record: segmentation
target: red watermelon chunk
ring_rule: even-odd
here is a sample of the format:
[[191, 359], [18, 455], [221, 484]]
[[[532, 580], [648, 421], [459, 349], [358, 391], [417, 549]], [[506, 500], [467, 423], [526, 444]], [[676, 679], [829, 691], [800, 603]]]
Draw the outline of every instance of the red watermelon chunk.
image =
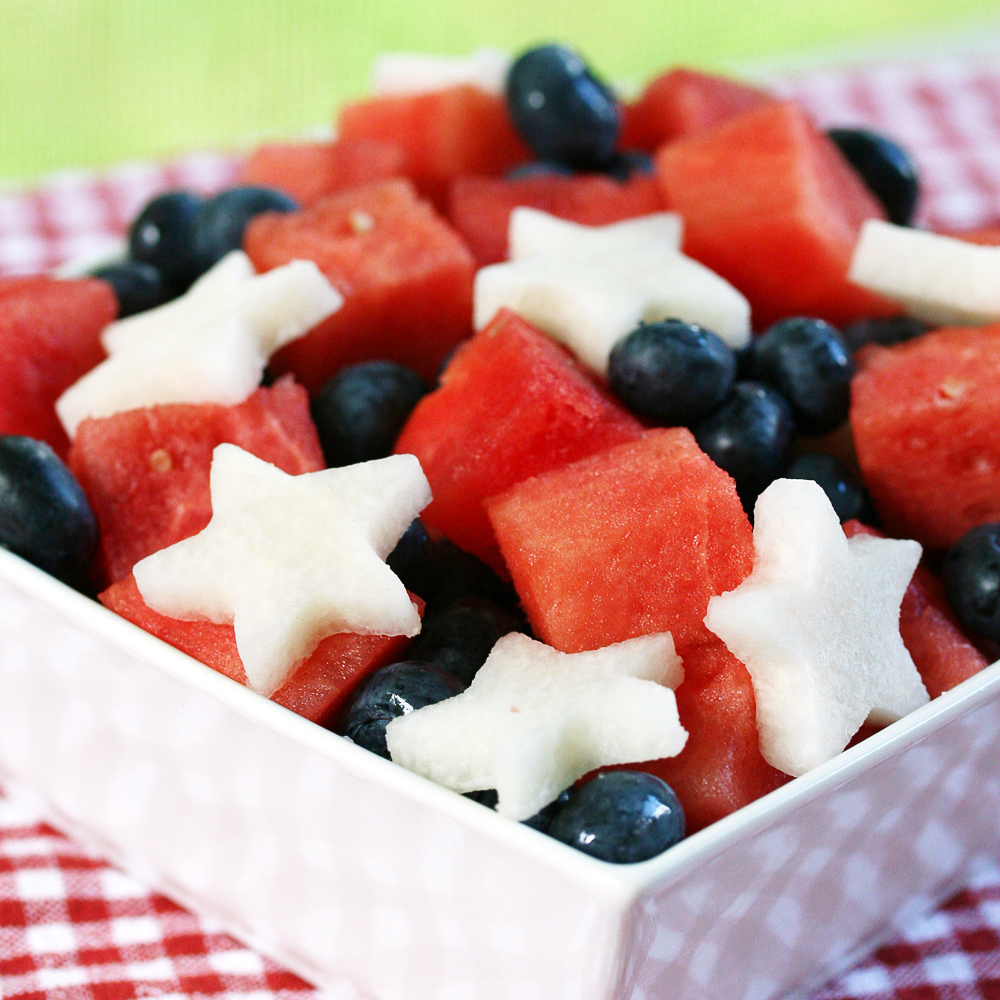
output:
[[1000, 521], [1000, 330], [1000, 324], [977, 328], [940, 329], [912, 341], [890, 347], [868, 347], [859, 354], [861, 369], [852, 382], [851, 422], [860, 468], [887, 530], [897, 537], [914, 538], [930, 548], [945, 548], [977, 524]]
[[432, 382], [443, 359], [458, 342], [471, 334], [474, 262], [464, 242], [427, 203], [419, 200], [410, 182], [396, 179], [328, 196], [303, 212], [285, 214], [267, 213], [250, 221], [243, 244], [259, 273], [298, 259], [312, 260], [345, 297], [342, 308], [303, 337], [286, 346], [270, 360], [275, 372], [290, 372], [313, 394], [343, 366], [370, 359], [387, 359], [412, 367]]
[[731, 479], [701, 451], [688, 429], [649, 430], [643, 437], [527, 480], [487, 502], [486, 508], [516, 588], [537, 637], [568, 653], [597, 648], [644, 634], [670, 630], [680, 656], [696, 646], [717, 641], [703, 623], [710, 596], [734, 589], [751, 571], [753, 560], [752, 531]]
[[692, 834], [788, 782], [790, 777], [767, 763], [760, 753], [754, 693], [749, 673], [720, 641], [687, 651], [684, 657], [685, 680], [676, 691], [680, 721], [690, 735], [685, 748], [677, 757], [641, 764], [638, 768], [659, 776], [673, 788], [684, 807], [687, 831]]
[[509, 216], [516, 206], [529, 206], [584, 225], [604, 225], [663, 210], [663, 200], [655, 177], [636, 175], [623, 184], [601, 175], [578, 175], [574, 176], [541, 176], [514, 180], [484, 177], [464, 177], [456, 181], [451, 190], [449, 218], [471, 248], [479, 267], [507, 259]]
[[596, 388], [561, 347], [514, 314], [503, 309], [487, 327], [461, 348], [442, 376], [440, 388], [420, 401], [397, 441], [396, 452], [417, 455], [431, 486], [434, 500], [420, 515], [424, 523], [502, 572], [505, 568], [482, 501], [522, 480], [643, 434], [642, 426], [622, 408]]
[[261, 388], [243, 403], [232, 407], [215, 404], [174, 404], [138, 409], [82, 422], [70, 451], [69, 464], [91, 503], [101, 531], [101, 562], [107, 583], [127, 577], [136, 561], [202, 530], [212, 517], [209, 477], [213, 448], [222, 443], [232, 443], [294, 475], [325, 468], [317, 434], [309, 413], [306, 391], [286, 377], [270, 388]]
[[756, 329], [788, 316], [806, 314], [840, 324], [861, 318], [899, 314], [899, 307], [847, 281], [847, 272], [862, 223], [867, 218], [885, 218], [884, 211], [831, 141], [812, 124], [805, 113], [792, 103], [773, 102], [734, 118], [708, 132], [665, 145], [655, 158], [666, 206], [684, 216], [684, 251], [729, 280], [750, 300]]
[[514, 165], [530, 159], [530, 153], [512, 125], [504, 99], [468, 85], [459, 85], [431, 93], [412, 95], [374, 97], [342, 107], [338, 119], [338, 135], [344, 139], [372, 139], [396, 143], [405, 151], [406, 173], [422, 192], [443, 209], [450, 183], [458, 177], [471, 174], [498, 175]]
[[255, 149], [241, 171], [240, 183], [273, 187], [290, 195], [303, 207], [308, 207], [325, 195], [403, 175], [405, 158], [403, 151], [394, 143], [360, 139], [318, 143], [268, 144]]
[[64, 459], [69, 449], [69, 441], [54, 411], [54, 403], [62, 393], [106, 357], [100, 342], [100, 332], [117, 316], [118, 302], [109, 284], [95, 279], [61, 280], [44, 277], [0, 279], [0, 434], [18, 434], [46, 441]]
[[701, 73], [687, 68], [678, 68], [657, 77], [648, 84], [637, 101], [625, 105], [621, 147], [636, 148], [652, 152], [665, 142], [708, 131], [724, 121], [764, 104], [773, 103], [776, 99], [766, 91], [729, 78]]
[[[400, 658], [411, 641], [408, 637], [339, 633], [324, 639], [278, 691], [270, 699], [314, 722], [322, 723], [334, 717], [356, 684], [369, 673]], [[99, 595], [101, 602], [111, 610], [166, 642], [241, 684], [246, 685], [246, 675], [237, 649], [234, 626], [202, 621], [183, 621], [159, 614], [146, 605], [131, 573]], [[423, 605], [418, 597], [413, 600], [422, 612]]]
[[[904, 644], [911, 655], [931, 698], [936, 697], [977, 673], [988, 665], [988, 660], [965, 636], [947, 604], [940, 581], [923, 565], [919, 565], [903, 598], [900, 613], [900, 631]], [[881, 533], [854, 520], [846, 522], [843, 527], [848, 538], [861, 534], [884, 537]]]

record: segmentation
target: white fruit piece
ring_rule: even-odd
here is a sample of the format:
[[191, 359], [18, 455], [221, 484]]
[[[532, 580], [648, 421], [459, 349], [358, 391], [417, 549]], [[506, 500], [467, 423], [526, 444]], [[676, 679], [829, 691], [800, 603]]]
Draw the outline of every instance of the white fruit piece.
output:
[[602, 226], [589, 226], [566, 220], [537, 209], [522, 206], [514, 208], [510, 217], [508, 233], [509, 259], [518, 260], [533, 257], [560, 257], [604, 255], [610, 256], [612, 246], [624, 254], [633, 254], [638, 250], [652, 254], [680, 252], [683, 230], [681, 215], [669, 212], [660, 212]]
[[303, 334], [341, 307], [343, 299], [312, 261], [297, 260], [257, 276], [245, 254], [237, 250], [224, 258], [182, 297], [159, 308], [110, 325], [101, 338], [110, 356], [67, 390], [56, 403], [56, 412], [71, 438], [82, 419], [107, 416], [130, 409], [169, 403], [218, 403], [233, 406], [245, 400], [258, 387], [267, 360], [274, 351]]
[[705, 623], [747, 667], [753, 682], [762, 755], [769, 763], [788, 774], [799, 776], [839, 754], [866, 720], [880, 725], [894, 721], [928, 702], [928, 694], [899, 633], [899, 617], [902, 598], [920, 558], [921, 546], [915, 541], [858, 536], [847, 540], [828, 497], [813, 481], [780, 479], [771, 484], [756, 501], [754, 532], [755, 560], [752, 574], [735, 590], [710, 600]]
[[680, 723], [673, 689], [683, 680], [683, 668], [669, 633], [644, 636], [588, 652], [565, 654], [516, 632], [501, 637], [465, 692], [436, 705], [428, 706], [393, 720], [386, 729], [387, 743], [393, 761], [458, 792], [496, 788], [499, 813], [515, 820], [527, 819], [557, 797], [560, 792], [595, 767], [673, 757], [682, 750], [688, 736]]
[[377, 96], [403, 96], [434, 92], [460, 85], [470, 85], [497, 96], [503, 96], [511, 58], [496, 48], [484, 47], [462, 57], [403, 52], [385, 54], [376, 58], [372, 70], [372, 92]]
[[936, 325], [978, 325], [1000, 321], [1000, 247], [981, 246], [958, 239], [872, 219], [865, 222], [851, 261], [849, 277], [852, 282], [900, 303], [911, 317]]
[[420, 631], [420, 618], [402, 583], [383, 562], [411, 522], [432, 498], [428, 482], [415, 455], [399, 455], [345, 467], [292, 476], [235, 446], [223, 443], [214, 450], [210, 477], [212, 520], [202, 532], [139, 561], [133, 569], [139, 590], [150, 609], [175, 618], [234, 624], [238, 650], [251, 688], [268, 696], [280, 687], [303, 658], [326, 636], [340, 632], [412, 636]]
[[600, 227], [581, 226], [532, 209], [520, 208], [513, 211], [508, 236], [514, 253], [511, 260], [479, 269], [474, 282], [474, 323], [481, 330], [503, 306], [514, 311], [562, 343], [598, 375], [605, 377], [612, 347], [641, 323], [674, 318], [704, 326], [736, 350], [748, 344], [750, 336], [750, 306], [746, 299], [719, 275], [677, 251], [681, 221], [667, 213]]

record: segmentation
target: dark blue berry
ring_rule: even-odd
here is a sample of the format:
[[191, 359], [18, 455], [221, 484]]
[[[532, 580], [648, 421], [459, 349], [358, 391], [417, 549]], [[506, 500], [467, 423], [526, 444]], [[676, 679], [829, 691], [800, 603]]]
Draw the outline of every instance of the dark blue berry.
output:
[[434, 594], [428, 599], [428, 608], [445, 606], [458, 599], [475, 597], [484, 598], [504, 608], [515, 610], [518, 606], [518, 597], [511, 584], [500, 579], [492, 569], [476, 557], [466, 552], [445, 538], [437, 542], [438, 564], [438, 582]]
[[944, 560], [942, 578], [948, 602], [961, 623], [970, 631], [996, 642], [1000, 642], [1000, 523], [988, 523], [976, 527], [967, 532], [951, 547]]
[[93, 276], [107, 282], [112, 286], [119, 304], [119, 318], [124, 318], [162, 305], [172, 297], [172, 289], [167, 285], [158, 269], [151, 265], [134, 261], [124, 261], [97, 269], [93, 272]]
[[571, 168], [555, 162], [543, 160], [537, 160], [525, 163], [511, 169], [506, 173], [505, 178], [510, 181], [516, 181], [540, 177], [563, 176], [572, 176], [574, 172]]
[[194, 232], [194, 251], [199, 274], [205, 272], [230, 252], [242, 248], [244, 230], [253, 217], [266, 212], [291, 213], [299, 208], [298, 203], [285, 193], [269, 187], [243, 186], [225, 190], [205, 202], [197, 217]]
[[386, 560], [388, 566], [410, 592], [419, 596], [428, 604], [436, 591], [440, 569], [437, 545], [429, 536], [421, 520], [417, 517], [410, 525]]
[[790, 406], [780, 394], [771, 388], [755, 382], [736, 382], [728, 400], [717, 410], [693, 428], [694, 435], [700, 448], [719, 466], [733, 477], [743, 506], [751, 514], [757, 497], [781, 472], [785, 465], [794, 432], [794, 423]]
[[643, 772], [627, 771], [612, 771], [599, 774], [586, 784], [572, 791], [568, 802], [558, 810], [548, 829], [549, 836], [596, 858], [615, 863], [633, 863], [649, 860], [682, 840], [686, 831], [683, 808], [670, 786], [657, 777]]
[[392, 720], [415, 710], [434, 704], [461, 693], [465, 686], [452, 675], [432, 664], [410, 661], [404, 661], [381, 668], [369, 675], [356, 689], [337, 723], [336, 731], [373, 753], [389, 758], [385, 733], [387, 726]]
[[832, 128], [827, 134], [859, 174], [864, 183], [882, 204], [891, 222], [903, 226], [910, 225], [919, 195], [919, 180], [913, 160], [907, 152], [895, 142], [887, 137], [866, 129], [846, 128]]
[[905, 342], [924, 335], [930, 328], [926, 323], [905, 316], [863, 319], [850, 324], [841, 331], [842, 338], [850, 351], [854, 352], [868, 344], [887, 346]]
[[732, 388], [736, 371], [736, 358], [725, 343], [714, 334], [698, 326], [673, 319], [641, 325], [614, 345], [609, 359], [608, 378], [611, 389], [631, 410], [654, 421], [670, 426], [689, 426], [703, 418], [725, 400]]
[[23, 436], [10, 435], [0, 437], [0, 545], [70, 585], [84, 588], [87, 570], [96, 550], [98, 531], [95, 519], [84, 493], [72, 475], [48, 444]]
[[553, 819], [570, 800], [572, 793], [572, 789], [564, 789], [558, 797], [533, 816], [520, 822], [542, 833], [548, 833]]
[[495, 810], [498, 803], [498, 794], [496, 789], [484, 789], [486, 790], [475, 791], [464, 793], [464, 796], [491, 810]]
[[360, 363], [343, 369], [326, 383], [311, 403], [311, 411], [329, 467], [337, 467], [389, 456], [402, 428], [414, 407], [429, 390], [421, 377], [411, 370], [393, 362], [380, 360]]
[[872, 521], [870, 500], [866, 490], [855, 478], [841, 461], [832, 455], [816, 453], [804, 455], [795, 460], [784, 473], [785, 478], [812, 480], [820, 485], [830, 500], [841, 522], [852, 519], [858, 519], [869, 525]]
[[753, 377], [776, 388], [791, 404], [797, 428], [806, 435], [820, 435], [836, 429], [847, 419], [850, 403], [850, 382], [855, 370], [851, 355], [837, 330], [823, 320], [801, 317], [794, 317], [776, 323], [754, 342]]
[[411, 646], [409, 654], [413, 659], [433, 663], [455, 676], [464, 684], [469, 684], [499, 639], [510, 632], [519, 630], [522, 622], [510, 612], [483, 598], [466, 598], [454, 602], [434, 612], [425, 615], [420, 633]]
[[172, 191], [154, 198], [142, 210], [131, 226], [129, 234], [129, 255], [132, 260], [154, 266], [177, 292], [184, 291], [200, 273], [195, 255], [194, 240], [196, 222], [204, 200], [190, 192]]
[[604, 170], [611, 178], [621, 183], [625, 183], [636, 175], [651, 175], [656, 171], [651, 155], [639, 150], [625, 150], [617, 153]]
[[620, 115], [616, 100], [610, 89], [595, 76], [579, 56], [570, 49], [559, 45], [545, 45], [526, 52], [515, 61], [509, 72], [506, 88], [507, 105], [515, 126], [527, 144], [540, 159], [557, 162], [575, 170], [599, 170], [613, 161], [620, 125]]

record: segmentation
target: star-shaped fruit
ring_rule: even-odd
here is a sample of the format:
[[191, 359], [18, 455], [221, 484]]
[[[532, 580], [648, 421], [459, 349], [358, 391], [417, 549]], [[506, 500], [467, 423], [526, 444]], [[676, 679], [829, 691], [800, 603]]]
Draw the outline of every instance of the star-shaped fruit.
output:
[[496, 788], [499, 813], [517, 820], [528, 819], [584, 774], [600, 766], [639, 762], [677, 755], [688, 738], [680, 723], [673, 689], [683, 680], [683, 669], [669, 633], [644, 636], [588, 652], [565, 654], [516, 632], [501, 637], [465, 692], [443, 702], [423, 708], [391, 721], [387, 729], [387, 744], [394, 761], [458, 792]]
[[372, 70], [372, 93], [377, 96], [401, 96], [430, 93], [461, 85], [474, 86], [483, 91], [498, 96], [503, 95], [511, 60], [509, 56], [495, 48], [483, 47], [465, 56], [432, 55], [412, 52], [387, 53], [376, 58]]
[[477, 330], [485, 327], [502, 306], [511, 309], [568, 347], [586, 366], [605, 378], [612, 347], [642, 322], [674, 318], [701, 325], [735, 349], [745, 346], [750, 339], [750, 307], [743, 295], [717, 274], [676, 250], [676, 228], [660, 219], [653, 223], [619, 223], [601, 227], [577, 227], [589, 231], [575, 241], [549, 233], [538, 239], [538, 213], [519, 209], [513, 213], [510, 234], [516, 247], [528, 255], [479, 269], [474, 282], [474, 320]]
[[133, 569], [138, 588], [149, 608], [174, 618], [232, 624], [250, 687], [269, 697], [324, 637], [340, 632], [414, 636], [420, 629], [420, 618], [403, 584], [383, 562], [416, 515], [431, 499], [431, 491], [416, 456], [402, 455], [293, 477], [234, 445], [222, 444], [214, 450], [210, 478], [213, 517], [204, 531], [141, 560]]
[[928, 694], [899, 633], [901, 601], [922, 553], [920, 543], [859, 535], [847, 540], [830, 501], [820, 486], [813, 481], [780, 479], [771, 484], [756, 501], [754, 532], [755, 560], [752, 574], [734, 590], [710, 600], [705, 623], [749, 669], [754, 689], [762, 755], [769, 763], [788, 774], [799, 776], [840, 753], [866, 720], [880, 725], [893, 721], [928, 702]]
[[312, 261], [295, 261], [257, 276], [245, 254], [237, 250], [224, 258], [183, 296], [169, 304], [109, 325], [101, 339], [110, 356], [67, 390], [56, 403], [57, 412], [70, 437], [84, 418], [106, 416], [126, 410], [167, 403], [219, 403], [233, 406], [245, 400], [258, 387], [267, 360], [275, 350], [302, 335], [341, 306], [343, 299]]

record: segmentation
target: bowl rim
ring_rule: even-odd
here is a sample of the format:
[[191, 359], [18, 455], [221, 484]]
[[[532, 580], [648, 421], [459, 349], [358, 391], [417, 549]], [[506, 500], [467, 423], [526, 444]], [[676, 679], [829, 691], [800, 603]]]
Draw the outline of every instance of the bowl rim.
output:
[[588, 856], [523, 825], [511, 821], [450, 790], [366, 750], [250, 690], [135, 625], [10, 552], [0, 548], [0, 578], [64, 616], [72, 624], [120, 648], [181, 683], [186, 684], [309, 751], [330, 759], [353, 778], [373, 782], [423, 807], [441, 813], [513, 853], [521, 853], [623, 909], [672, 884], [743, 839], [774, 824], [820, 796], [836, 788], [1000, 694], [1000, 660], [944, 694], [829, 761], [694, 834], [651, 860], [628, 865], [615, 865]]

